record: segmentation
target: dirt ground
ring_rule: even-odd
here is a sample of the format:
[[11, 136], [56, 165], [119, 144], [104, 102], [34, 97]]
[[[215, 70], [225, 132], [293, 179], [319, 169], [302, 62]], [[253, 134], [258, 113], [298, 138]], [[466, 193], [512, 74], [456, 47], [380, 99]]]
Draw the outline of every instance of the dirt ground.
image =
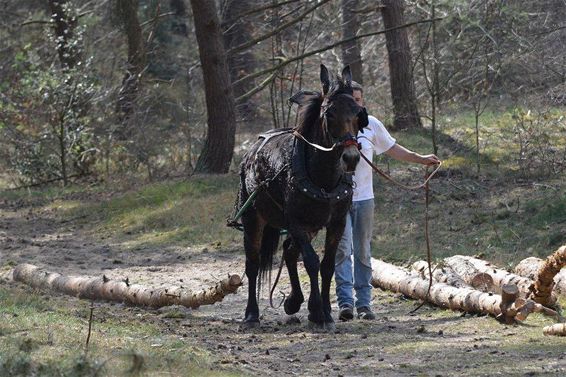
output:
[[[468, 316], [425, 306], [415, 314], [408, 314], [417, 304], [397, 294], [374, 290], [374, 309], [379, 317], [374, 322], [357, 320], [346, 323], [337, 322], [335, 333], [314, 333], [307, 328], [305, 304], [296, 317], [287, 317], [282, 308], [269, 308], [268, 295], [265, 291], [261, 298], [262, 321], [261, 328], [243, 331], [239, 324], [245, 308], [247, 287], [246, 281], [238, 293], [227, 297], [223, 302], [193, 310], [182, 308], [182, 318], [169, 318], [164, 313], [170, 309], [150, 310], [97, 302], [97, 317], [117, 317], [135, 321], [150, 321], [160, 326], [164, 333], [188, 339], [194, 345], [210, 352], [220, 364], [247, 375], [301, 375], [350, 376], [373, 375], [526, 375], [566, 375], [566, 338], [544, 338], [541, 327], [552, 321], [536, 315], [521, 326], [504, 326], [489, 317]], [[111, 278], [129, 278], [130, 282], [155, 285], [172, 284], [194, 289], [210, 286], [230, 274], [243, 274], [244, 256], [239, 244], [229, 249], [200, 248], [173, 246], [158, 250], [140, 247], [130, 247], [127, 240], [108, 239], [92, 233], [90, 226], [78, 220], [60, 220], [56, 209], [26, 204], [0, 202], [0, 266], [7, 272], [7, 266], [25, 262], [67, 275], [107, 276]], [[289, 292], [285, 271], [277, 291]], [[308, 294], [308, 282], [302, 277], [303, 286]], [[74, 298], [59, 296], [56, 300], [77, 300]]]

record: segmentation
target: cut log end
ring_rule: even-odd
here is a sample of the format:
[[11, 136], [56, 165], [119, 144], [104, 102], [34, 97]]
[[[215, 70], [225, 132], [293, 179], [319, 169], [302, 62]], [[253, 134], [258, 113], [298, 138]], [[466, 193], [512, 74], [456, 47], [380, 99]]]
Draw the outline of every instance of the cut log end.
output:
[[553, 325], [544, 327], [543, 330], [544, 335], [562, 336], [566, 336], [566, 323], [559, 323]]

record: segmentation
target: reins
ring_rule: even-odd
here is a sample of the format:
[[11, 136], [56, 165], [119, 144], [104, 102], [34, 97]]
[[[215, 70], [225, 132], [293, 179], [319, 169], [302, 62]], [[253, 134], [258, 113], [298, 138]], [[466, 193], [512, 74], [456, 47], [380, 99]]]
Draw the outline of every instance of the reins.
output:
[[425, 300], [418, 306], [410, 312], [411, 314], [415, 312], [423, 306], [427, 298], [429, 297], [431, 288], [433, 283], [432, 270], [432, 257], [430, 245], [429, 228], [428, 224], [429, 220], [428, 212], [429, 210], [429, 181], [439, 170], [443, 162], [439, 163], [433, 171], [429, 174], [427, 169], [424, 182], [422, 184], [415, 186], [408, 186], [398, 182], [380, 169], [374, 164], [362, 153], [359, 153], [362, 157], [371, 167], [374, 171], [387, 180], [392, 183], [407, 190], [417, 190], [423, 188], [425, 189], [425, 238], [427, 253], [427, 259], [429, 275], [429, 284], [425, 298]]

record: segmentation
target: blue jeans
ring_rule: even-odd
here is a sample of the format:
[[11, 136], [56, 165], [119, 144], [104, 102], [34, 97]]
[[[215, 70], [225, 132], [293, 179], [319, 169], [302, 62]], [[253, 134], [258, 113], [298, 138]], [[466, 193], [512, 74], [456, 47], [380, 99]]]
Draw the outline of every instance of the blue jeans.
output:
[[[374, 199], [359, 201], [354, 201], [350, 210], [347, 215], [346, 226], [337, 250], [335, 262], [335, 274], [337, 299], [339, 307], [348, 306], [354, 307], [353, 289], [356, 293], [356, 298], [355, 307], [358, 308], [365, 306], [369, 307], [371, 300], [371, 280], [372, 276], [370, 243], [372, 236], [374, 212]], [[353, 267], [351, 255], [353, 255]]]

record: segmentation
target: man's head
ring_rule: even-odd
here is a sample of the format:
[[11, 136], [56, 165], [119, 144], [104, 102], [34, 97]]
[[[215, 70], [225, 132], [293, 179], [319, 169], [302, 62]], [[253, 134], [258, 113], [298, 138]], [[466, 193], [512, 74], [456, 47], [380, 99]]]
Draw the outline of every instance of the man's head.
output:
[[358, 83], [352, 80], [351, 85], [353, 92], [353, 96], [355, 100], [358, 105], [363, 107], [364, 105], [363, 94], [363, 90], [362, 86]]

